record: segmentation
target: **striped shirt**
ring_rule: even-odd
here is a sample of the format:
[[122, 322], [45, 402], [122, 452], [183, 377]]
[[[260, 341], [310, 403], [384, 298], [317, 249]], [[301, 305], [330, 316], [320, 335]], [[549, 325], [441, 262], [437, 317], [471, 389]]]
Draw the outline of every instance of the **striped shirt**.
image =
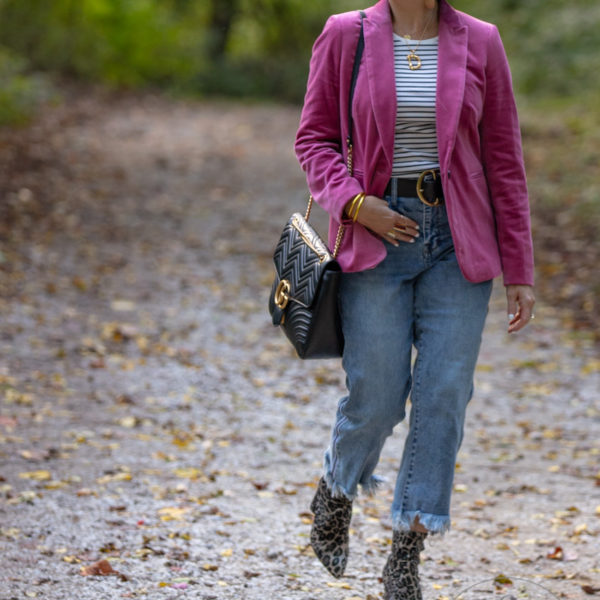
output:
[[397, 103], [397, 112], [395, 128], [393, 177], [416, 178], [423, 170], [439, 168], [439, 161], [436, 132], [436, 88], [438, 57], [438, 37], [422, 40], [416, 51], [422, 62], [421, 69], [411, 71], [406, 57], [410, 51], [408, 45], [413, 49], [419, 41], [411, 40], [407, 42], [400, 36], [394, 33], [394, 56]]

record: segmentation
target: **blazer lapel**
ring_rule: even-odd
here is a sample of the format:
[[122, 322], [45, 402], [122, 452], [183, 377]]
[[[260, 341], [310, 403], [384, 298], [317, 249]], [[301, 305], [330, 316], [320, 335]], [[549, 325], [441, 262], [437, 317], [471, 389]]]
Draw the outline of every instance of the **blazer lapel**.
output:
[[440, 0], [439, 51], [436, 102], [436, 114], [438, 149], [442, 170], [448, 164], [456, 136], [459, 118], [464, 96], [467, 60], [468, 30], [466, 26], [462, 24], [455, 10], [444, 0]]
[[384, 152], [389, 163], [390, 173], [393, 161], [394, 134], [397, 109], [394, 66], [393, 30], [388, 0], [380, 0], [376, 5], [366, 11], [367, 17], [364, 21], [365, 49], [366, 68], [370, 95], [373, 108], [376, 125]]

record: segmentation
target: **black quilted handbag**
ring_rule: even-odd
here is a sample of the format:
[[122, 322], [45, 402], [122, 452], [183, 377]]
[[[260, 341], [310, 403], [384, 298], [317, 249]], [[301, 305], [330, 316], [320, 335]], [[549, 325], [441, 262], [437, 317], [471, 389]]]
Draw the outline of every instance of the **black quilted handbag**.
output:
[[[276, 272], [269, 299], [269, 308], [273, 324], [281, 327], [302, 359], [341, 357], [344, 343], [338, 305], [338, 291], [341, 274], [341, 269], [336, 259], [337, 254], [344, 232], [343, 225], [339, 226], [334, 250], [331, 254], [326, 245], [315, 230], [308, 223], [313, 200], [311, 195], [305, 217], [295, 212], [285, 226], [274, 253], [274, 260]], [[354, 60], [348, 107], [349, 131], [347, 142], [347, 170], [352, 174], [352, 103], [356, 80], [364, 47], [363, 22], [365, 15], [361, 12], [361, 27]]]
[[[338, 307], [338, 290], [341, 272], [339, 265], [317, 233], [309, 224], [306, 218], [299, 213], [295, 213], [289, 220], [283, 231], [274, 253], [274, 259], [276, 274], [269, 299], [269, 308], [274, 325], [280, 325], [301, 359], [340, 357], [343, 349], [343, 338]], [[312, 203], [311, 197], [308, 212]]]

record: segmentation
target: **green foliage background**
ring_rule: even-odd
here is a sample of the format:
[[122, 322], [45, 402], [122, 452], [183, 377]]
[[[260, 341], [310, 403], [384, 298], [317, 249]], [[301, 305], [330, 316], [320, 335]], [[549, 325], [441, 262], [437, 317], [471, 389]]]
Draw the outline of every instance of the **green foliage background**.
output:
[[[24, 77], [30, 70], [56, 73], [121, 87], [156, 86], [187, 93], [266, 97], [298, 102], [302, 99], [311, 44], [330, 13], [365, 7], [362, 1], [350, 0], [0, 0], [0, 76], [5, 83], [13, 76]], [[530, 97], [557, 100], [583, 95], [597, 99], [600, 81], [592, 76], [600, 66], [599, 40], [600, 4], [592, 0], [455, 0], [456, 7], [499, 25], [512, 63], [518, 91]], [[35, 86], [29, 91], [33, 96], [40, 91]], [[15, 92], [15, 103], [24, 95]], [[6, 63], [16, 64], [7, 70]]]

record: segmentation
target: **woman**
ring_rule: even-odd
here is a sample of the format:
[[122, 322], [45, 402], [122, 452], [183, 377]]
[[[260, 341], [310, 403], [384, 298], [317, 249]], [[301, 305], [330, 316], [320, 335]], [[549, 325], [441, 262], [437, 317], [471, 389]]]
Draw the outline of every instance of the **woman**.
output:
[[[428, 533], [444, 533], [450, 526], [449, 509], [456, 455], [462, 439], [466, 406], [472, 396], [473, 376], [494, 276], [502, 273], [508, 301], [508, 332], [517, 332], [531, 320], [533, 303], [533, 262], [528, 201], [519, 127], [508, 64], [496, 27], [455, 10], [444, 0], [381, 0], [362, 14], [355, 12], [331, 16], [313, 49], [307, 91], [295, 148], [313, 196], [330, 214], [330, 242], [334, 241], [340, 222], [345, 226], [338, 259], [343, 271], [339, 300], [345, 341], [343, 364], [347, 377], [348, 394], [339, 402], [330, 444], [325, 454], [324, 472], [311, 506], [315, 516], [310, 538], [317, 557], [336, 578], [343, 574], [348, 557], [348, 529], [358, 485], [371, 492], [379, 482], [373, 473], [386, 437], [405, 416], [406, 397], [411, 396], [410, 426], [398, 474], [392, 510], [394, 533], [391, 553], [383, 572], [385, 599], [421, 599], [418, 574], [419, 552]], [[353, 174], [347, 170], [348, 102], [354, 60], [362, 25], [364, 46], [353, 99]], [[411, 372], [411, 347], [416, 348], [416, 360]]]

